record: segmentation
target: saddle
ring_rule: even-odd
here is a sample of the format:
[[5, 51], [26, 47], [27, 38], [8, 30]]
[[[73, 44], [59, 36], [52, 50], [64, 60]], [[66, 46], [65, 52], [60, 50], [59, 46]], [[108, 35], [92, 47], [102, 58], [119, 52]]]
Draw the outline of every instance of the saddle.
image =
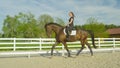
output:
[[[69, 35], [76, 35], [76, 29], [72, 29], [69, 33]], [[66, 30], [66, 28], [64, 28], [63, 31], [65, 35], [67, 35]]]

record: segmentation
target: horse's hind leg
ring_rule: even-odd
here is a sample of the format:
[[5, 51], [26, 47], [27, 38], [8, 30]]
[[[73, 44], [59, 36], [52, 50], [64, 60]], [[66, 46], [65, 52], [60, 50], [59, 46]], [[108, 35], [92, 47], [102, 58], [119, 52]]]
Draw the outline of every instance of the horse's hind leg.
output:
[[84, 42], [81, 42], [82, 47], [81, 48], [77, 53], [76, 55], [77, 57], [84, 48], [84, 44], [85, 46]]
[[56, 48], [54, 47], [60, 43], [58, 42], [54, 42], [56, 43], [52, 46], [51, 51], [51, 57], [53, 54], [53, 49]]
[[88, 47], [91, 53], [91, 56], [93, 56], [93, 52], [91, 48], [89, 43], [87, 41], [86, 44]]

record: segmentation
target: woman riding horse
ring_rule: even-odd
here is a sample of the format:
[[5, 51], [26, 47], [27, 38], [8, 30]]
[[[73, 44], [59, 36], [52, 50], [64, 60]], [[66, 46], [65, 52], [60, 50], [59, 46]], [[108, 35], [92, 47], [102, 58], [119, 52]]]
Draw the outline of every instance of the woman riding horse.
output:
[[69, 40], [69, 35], [74, 26], [74, 13], [73, 12], [69, 12], [69, 16], [70, 16], [68, 25], [66, 27], [66, 31], [67, 35], [66, 36], [67, 40]]
[[53, 50], [55, 47], [57, 45], [61, 43], [63, 44], [68, 53], [68, 57], [72, 56], [70, 54], [70, 52], [67, 46], [66, 42], [69, 42], [67, 41], [71, 42], [76, 41], [80, 41], [82, 46], [81, 48], [76, 55], [78, 56], [81, 51], [85, 48], [85, 45], [87, 45], [91, 53], [92, 56], [93, 54], [92, 50], [90, 46], [90, 45], [87, 40], [88, 34], [90, 34], [91, 35], [93, 47], [96, 48], [94, 41], [94, 34], [92, 32], [88, 32], [84, 30], [77, 29], [76, 31], [76, 35], [72, 35], [72, 37], [70, 34], [69, 38], [71, 39], [67, 40], [66, 41], [66, 36], [64, 32], [64, 28], [66, 28], [56, 23], [49, 23], [45, 25], [45, 27], [46, 33], [48, 37], [51, 37], [52, 30], [55, 34], [55, 37], [56, 41], [54, 45], [52, 46], [51, 51], [51, 55], [53, 55]]

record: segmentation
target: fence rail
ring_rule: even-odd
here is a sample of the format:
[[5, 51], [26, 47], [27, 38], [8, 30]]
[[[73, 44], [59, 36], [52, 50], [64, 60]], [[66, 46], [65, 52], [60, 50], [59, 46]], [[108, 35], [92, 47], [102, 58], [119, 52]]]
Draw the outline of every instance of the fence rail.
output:
[[[46, 51], [46, 49], [50, 49], [53, 44], [55, 43], [55, 39], [53, 38], [0, 38], [0, 50], [7, 51], [5, 50], [9, 50], [13, 51], [12, 53], [14, 52], [15, 53], [20, 50], [24, 51], [25, 50], [29, 49], [33, 51], [35, 50], [39, 50], [40, 51], [35, 53], [39, 53], [40, 53], [44, 51]], [[120, 38], [95, 38], [95, 43], [97, 47], [98, 45], [98, 49], [94, 50], [95, 51], [106, 50], [120, 50]], [[82, 47], [80, 45], [80, 41], [75, 41], [77, 42], [67, 42], [69, 48], [70, 48], [74, 49]], [[60, 45], [56, 47], [56, 48], [64, 50], [64, 47], [61, 43], [61, 47]], [[88, 38], [88, 42], [91, 43], [91, 40], [92, 39]], [[5, 53], [3, 54], [12, 54], [7, 52]], [[1, 53], [0, 51], [0, 55], [3, 55], [2, 51]], [[23, 52], [19, 54], [24, 54]], [[64, 54], [62, 50], [61, 52]], [[26, 52], [29, 53], [29, 54], [31, 53], [30, 52]], [[87, 47], [86, 50], [88, 50]], [[35, 52], [31, 52], [32, 53], [33, 53]]]

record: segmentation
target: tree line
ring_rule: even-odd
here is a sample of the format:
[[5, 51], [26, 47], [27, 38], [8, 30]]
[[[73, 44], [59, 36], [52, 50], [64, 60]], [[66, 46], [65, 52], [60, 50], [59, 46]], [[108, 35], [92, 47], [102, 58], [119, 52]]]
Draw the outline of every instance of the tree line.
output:
[[1, 37], [10, 38], [16, 37], [17, 38], [33, 38], [46, 37], [44, 27], [45, 24], [51, 22], [55, 22], [53, 21], [57, 20], [59, 24], [63, 24], [65, 23], [61, 20], [63, 19], [58, 18], [52, 19], [54, 18], [47, 14], [44, 14], [38, 17], [40, 18], [36, 19], [35, 20], [35, 16], [33, 14], [29, 13], [25, 14], [26, 13], [19, 13], [19, 14], [12, 17], [12, 16], [7, 15], [4, 21], [2, 29], [3, 33], [2, 35], [1, 33]]
[[[21, 13], [21, 12], [18, 14], [13, 16], [7, 15], [4, 21], [2, 29], [2, 32], [0, 36], [2, 37], [9, 38], [15, 38], [13, 37], [20, 38], [33, 38], [46, 37], [45, 28], [44, 30], [44, 25], [47, 23], [56, 21], [57, 23], [62, 25], [65, 26], [65, 22], [60, 18], [56, 17], [57, 18], [54, 18], [51, 16], [47, 14], [43, 14], [38, 17], [38, 19], [36, 19], [34, 15], [31, 13]], [[115, 28], [120, 27], [120, 26], [117, 26], [113, 24], [107, 25], [103, 24], [102, 22], [98, 22], [95, 18], [89, 18], [84, 25], [76, 25], [75, 28], [87, 30], [92, 30], [94, 33], [96, 38], [97, 37], [109, 37], [108, 33], [105, 31], [110, 28]], [[54, 38], [54, 33], [53, 36]]]
[[75, 26], [80, 29], [91, 30], [94, 32], [95, 37], [101, 38], [99, 37], [105, 37], [105, 38], [109, 37], [109, 35], [106, 31], [109, 29], [116, 28], [120, 28], [119, 24], [118, 26], [117, 26], [113, 24], [107, 25], [102, 22], [97, 21], [97, 19], [90, 17], [90, 19], [89, 17], [84, 25], [81, 25]]

